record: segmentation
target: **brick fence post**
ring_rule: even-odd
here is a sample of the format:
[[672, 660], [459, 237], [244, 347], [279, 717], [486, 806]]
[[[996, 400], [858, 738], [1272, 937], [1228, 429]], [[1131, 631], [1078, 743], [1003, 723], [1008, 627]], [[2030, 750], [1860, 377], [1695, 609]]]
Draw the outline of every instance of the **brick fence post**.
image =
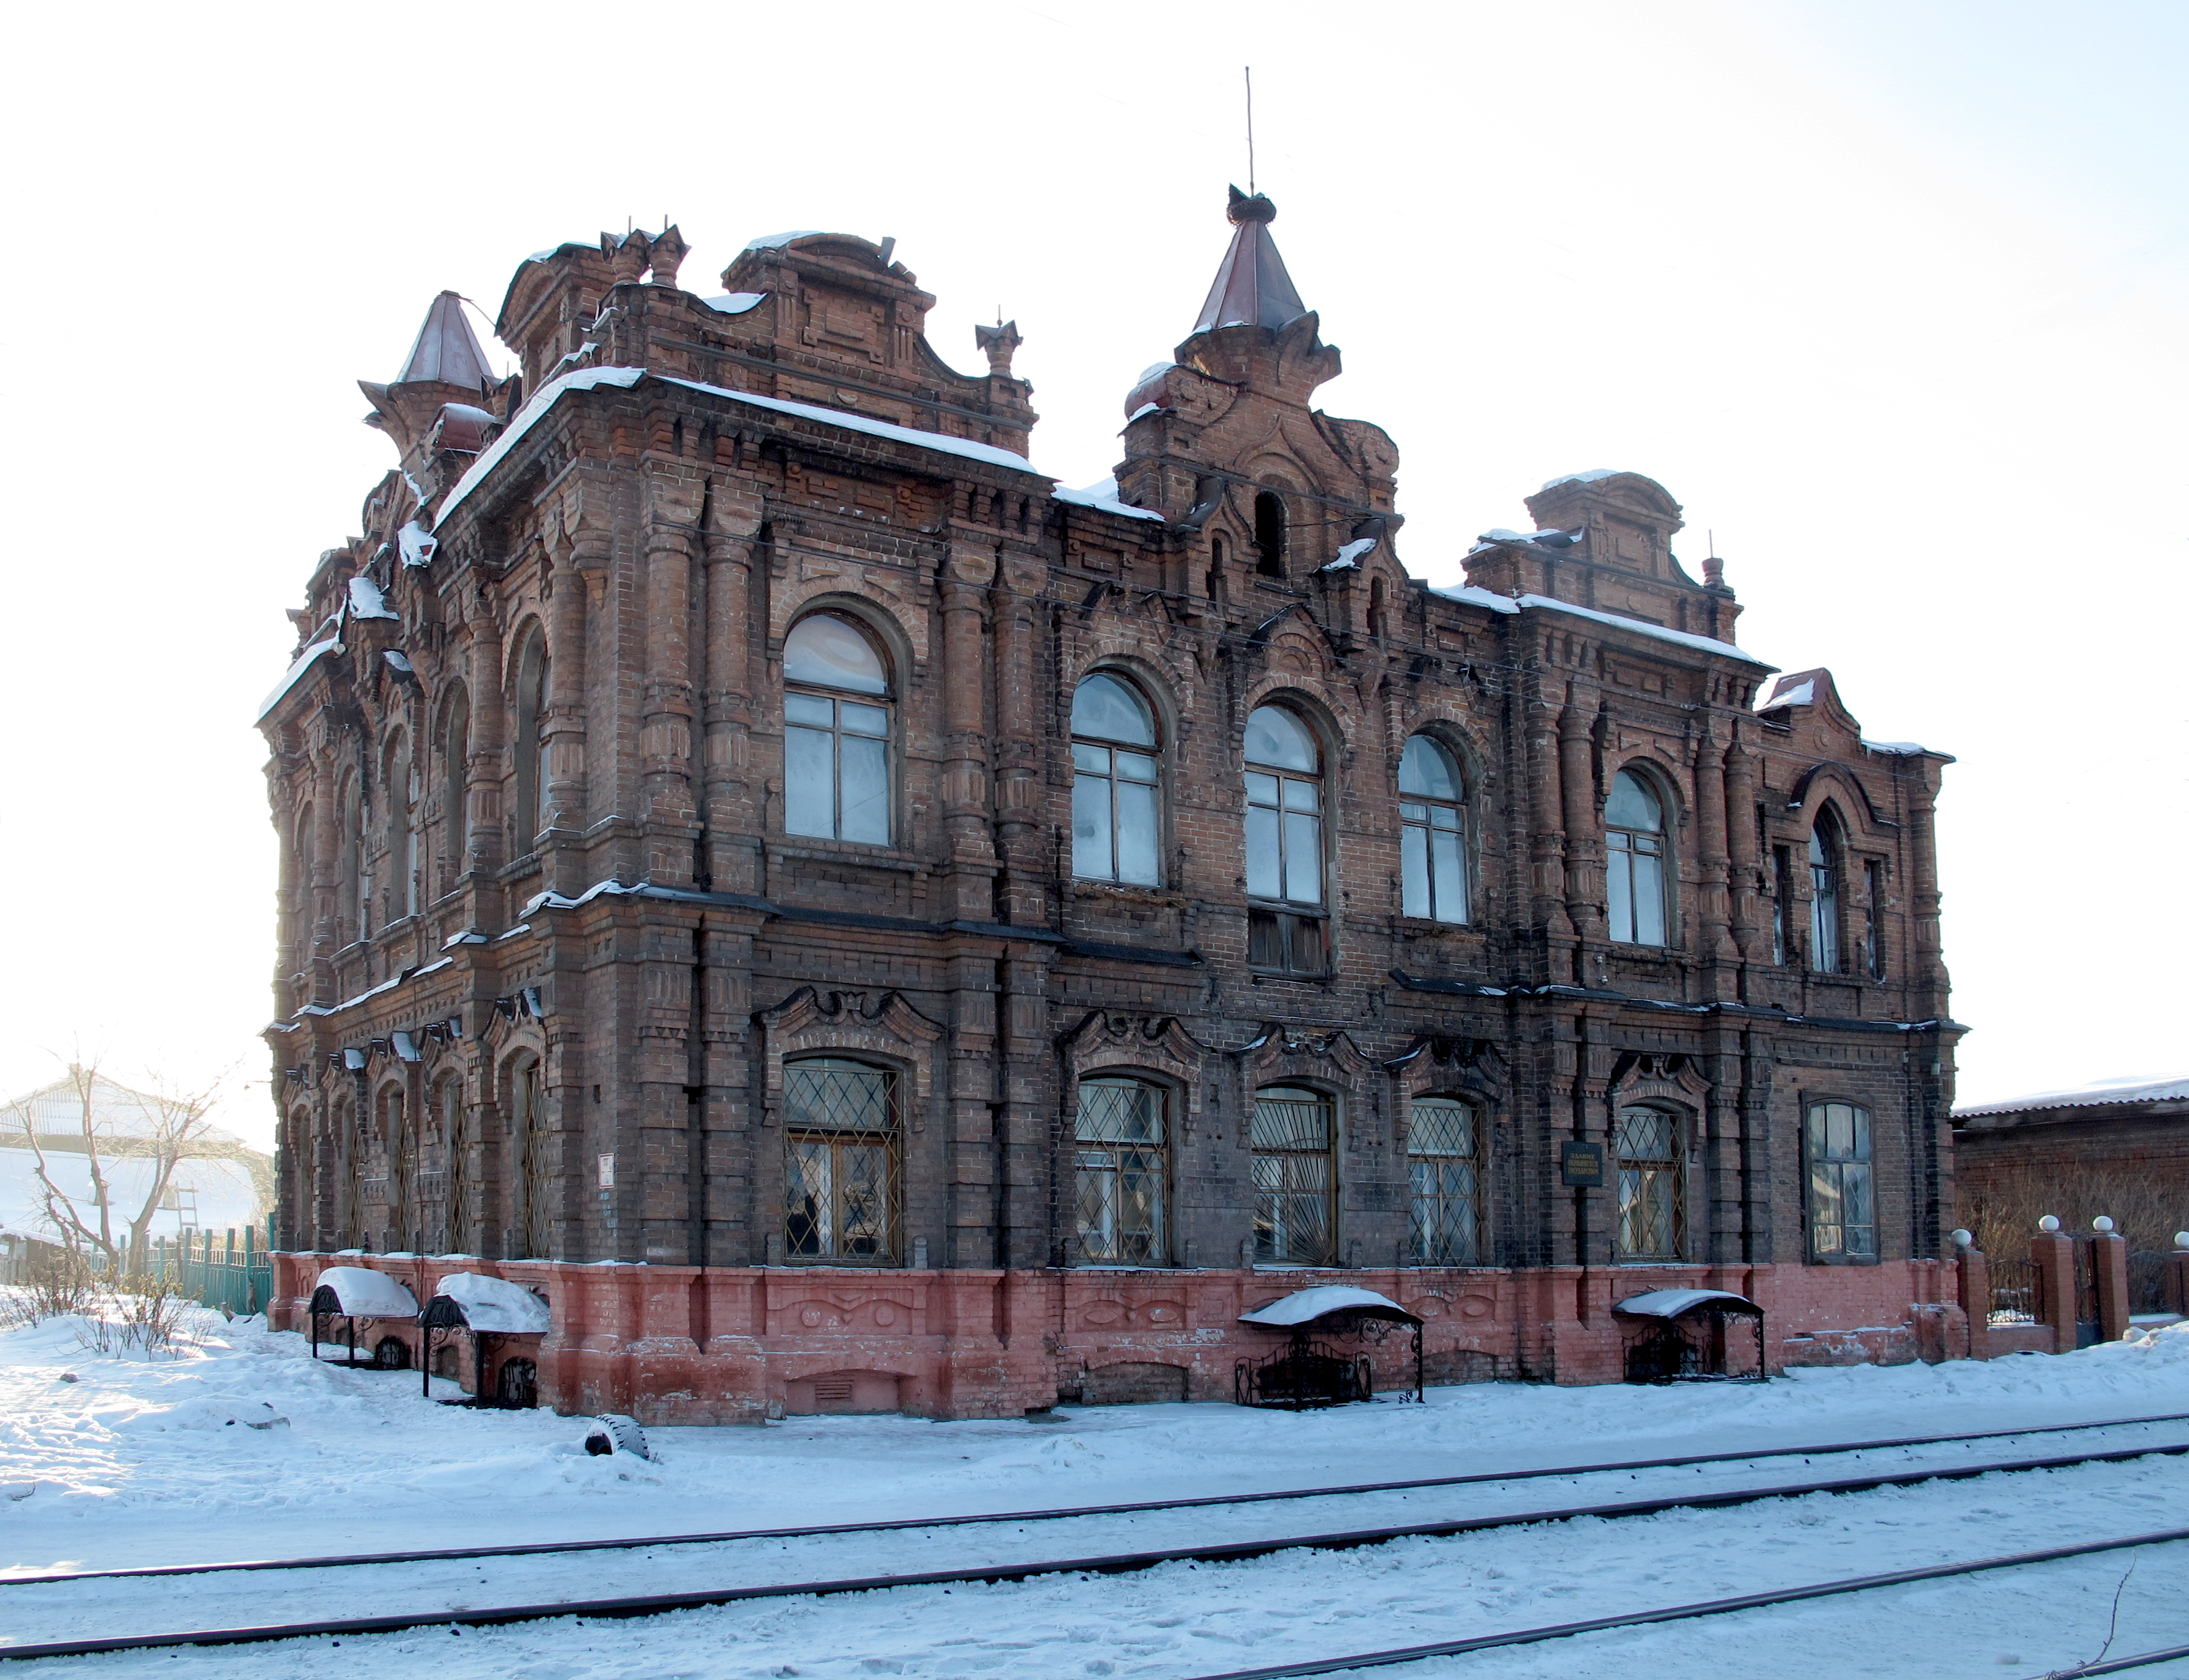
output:
[[2077, 1340], [2074, 1240], [2056, 1232], [2056, 1221], [2053, 1230], [2041, 1230], [2030, 1238], [2030, 1253], [2036, 1288], [2036, 1316], [2051, 1328], [2054, 1354], [2074, 1351]]
[[1991, 1302], [1988, 1259], [1964, 1231], [1954, 1232], [1958, 1260], [1957, 1298], [1967, 1323], [1968, 1357], [1984, 1361], [1991, 1356], [1988, 1327]]
[[2117, 1232], [2106, 1228], [2096, 1232], [2092, 1240], [2096, 1290], [2100, 1325], [2099, 1337], [2101, 1341], [2118, 1340], [2127, 1333], [2130, 1320], [2126, 1239]]

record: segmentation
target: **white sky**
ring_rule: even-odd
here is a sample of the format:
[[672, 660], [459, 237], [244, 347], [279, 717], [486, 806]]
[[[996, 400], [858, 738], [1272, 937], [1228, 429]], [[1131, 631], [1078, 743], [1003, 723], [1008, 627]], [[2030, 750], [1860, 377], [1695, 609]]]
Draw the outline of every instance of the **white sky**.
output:
[[[1828, 4], [1029, 5], [994, 3], [624, 8], [559, 5], [34, 8], [11, 26], [7, 187], [19, 246], [4, 296], [8, 533], [0, 637], [0, 873], [10, 898], [0, 986], [0, 1091], [43, 1083], [73, 1043], [103, 1046], [113, 1071], [263, 1077], [274, 865], [253, 713], [292, 644], [284, 611], [392, 459], [353, 381], [392, 376], [435, 291], [453, 286], [495, 312], [516, 263], [536, 247], [674, 217], [694, 246], [683, 278], [703, 291], [748, 238], [797, 226], [887, 235], [938, 302], [931, 338], [970, 370], [974, 321], [1015, 316], [1038, 409], [1035, 461], [1075, 486], [1108, 471], [1131, 378], [1185, 335], [1224, 248], [1224, 185], [1244, 176], [1238, 69], [1255, 67], [1259, 174], [1292, 275], [1349, 367], [1322, 403], [1384, 426], [1401, 446], [1402, 555], [1417, 575], [1451, 582], [1474, 533], [1527, 522], [1519, 499], [1556, 472], [1605, 465], [1651, 474], [1687, 506], [1690, 563], [1715, 530], [1751, 648], [1787, 669], [1828, 663], [1867, 734], [1949, 750], [1940, 847], [1966, 1101], [2186, 1064], [2179, 848], [2189, 821], [2185, 782], [2183, 420], [2189, 8], [1839, 0]], [[262, 1142], [271, 1125], [257, 1085], [223, 1117]]]

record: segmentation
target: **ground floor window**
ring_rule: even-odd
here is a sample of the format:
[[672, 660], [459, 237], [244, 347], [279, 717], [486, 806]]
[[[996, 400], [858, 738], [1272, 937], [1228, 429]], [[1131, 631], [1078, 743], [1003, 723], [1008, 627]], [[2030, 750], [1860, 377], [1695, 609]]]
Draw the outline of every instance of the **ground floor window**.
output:
[[898, 1256], [898, 1134], [897, 1075], [888, 1069], [839, 1058], [812, 1058], [785, 1065], [786, 1185], [784, 1248], [788, 1259], [857, 1264], [894, 1264]]
[[1160, 1265], [1167, 1260], [1166, 1235], [1167, 1164], [1166, 1091], [1158, 1085], [1122, 1078], [1081, 1080], [1075, 1126], [1077, 1239], [1079, 1260], [1090, 1264]]
[[1809, 1107], [1803, 1139], [1807, 1170], [1807, 1202], [1811, 1256], [1819, 1260], [1868, 1260], [1876, 1255], [1876, 1236], [1872, 1183], [1870, 1116], [1864, 1109], [1845, 1102], [1822, 1102]]
[[1408, 1136], [1408, 1153], [1411, 1195], [1411, 1254], [1415, 1263], [1432, 1265], [1473, 1265], [1479, 1262], [1479, 1229], [1476, 1114], [1470, 1105], [1448, 1097], [1418, 1097], [1411, 1103]]
[[1257, 1091], [1251, 1125], [1252, 1165], [1254, 1188], [1253, 1255], [1258, 1263], [1330, 1265], [1335, 1259], [1332, 1153], [1334, 1117], [1330, 1098], [1311, 1089], [1274, 1086]]
[[1637, 1106], [1620, 1110], [1614, 1139], [1618, 1173], [1619, 1211], [1616, 1237], [1617, 1255], [1623, 1261], [1679, 1260], [1683, 1237], [1683, 1155], [1678, 1119], [1670, 1112]]

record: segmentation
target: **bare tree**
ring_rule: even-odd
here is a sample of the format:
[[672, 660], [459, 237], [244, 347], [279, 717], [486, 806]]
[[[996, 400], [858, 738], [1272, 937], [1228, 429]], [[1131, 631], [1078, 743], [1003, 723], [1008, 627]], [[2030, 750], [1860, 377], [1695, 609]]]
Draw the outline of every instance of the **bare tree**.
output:
[[[34, 1158], [34, 1175], [45, 1216], [66, 1249], [101, 1256], [111, 1273], [141, 1266], [153, 1221], [169, 1196], [178, 1166], [187, 1159], [238, 1155], [238, 1147], [211, 1127], [207, 1116], [222, 1093], [227, 1074], [188, 1088], [156, 1075], [154, 1092], [139, 1092], [104, 1076], [95, 1058], [70, 1063], [64, 1080], [6, 1104], [4, 1131], [11, 1143], [19, 1138]], [[110, 1168], [122, 1160], [144, 1163], [126, 1189], [116, 1186]], [[69, 1170], [80, 1159], [84, 1175]]]

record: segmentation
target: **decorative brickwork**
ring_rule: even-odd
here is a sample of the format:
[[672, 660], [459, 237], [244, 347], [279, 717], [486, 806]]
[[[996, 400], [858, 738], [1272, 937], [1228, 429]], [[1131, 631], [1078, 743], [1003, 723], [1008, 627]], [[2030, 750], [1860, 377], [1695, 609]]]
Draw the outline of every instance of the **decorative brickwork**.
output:
[[[1864, 741], [1823, 670], [1783, 679], [1730, 641], [1739, 608], [1713, 558], [1696, 583], [1671, 553], [1679, 507], [1638, 474], [1577, 474], [1529, 499], [1540, 529], [1485, 538], [1461, 589], [1428, 589], [1401, 566], [1392, 440], [1311, 405], [1340, 363], [1282, 275], [1265, 200], [1241, 198], [1213, 318], [1132, 391], [1115, 482], [1063, 491], [1023, 459], [1034, 417], [1012, 327], [981, 330], [987, 373], [958, 375], [927, 346], [928, 297], [887, 246], [834, 234], [756, 241], [707, 299], [678, 286], [676, 230], [557, 247], [519, 268], [496, 328], [523, 367], [506, 386], [449, 382], [485, 363], [458, 311], [438, 304], [399, 381], [364, 388], [401, 459], [308, 583], [297, 661], [262, 715], [282, 863], [274, 1057], [286, 1300], [338, 1249], [393, 1271], [466, 1269], [384, 1251], [485, 1255], [473, 1268], [540, 1282], [556, 1312], [538, 1364], [546, 1402], [680, 1421], [896, 1405], [939, 1416], [1006, 1415], [1058, 1399], [1228, 1395], [1235, 1360], [1266, 1349], [1236, 1315], [1313, 1278], [1251, 1265], [1311, 1225], [1333, 1265], [1424, 1316], [1432, 1373], [1604, 1381], [1623, 1369], [1619, 1299], [1670, 1284], [1728, 1288], [1766, 1305], [1773, 1361], [1945, 1356], [1966, 1345], [1949, 1260], [1951, 1047], [1931, 821], [1944, 755]], [[1828, 1103], [1864, 1117], [1835, 1147], [1831, 1220], [1814, 1219], [1804, 1127]], [[806, 1102], [784, 1074], [803, 1057], [853, 1064], [857, 1101]], [[1429, 1227], [1474, 1242], [1479, 1266], [1415, 1265]], [[1621, 1113], [1644, 1108], [1663, 1159], [1621, 1163]], [[1671, 1247], [1621, 1263], [1643, 1197]], [[1564, 1144], [1597, 1145], [1602, 1182], [1567, 1182]], [[1410, 1118], [1424, 1100], [1466, 1107], [1420, 1135]], [[1158, 1264], [1111, 1271], [1089, 1255], [1147, 1251]]]

